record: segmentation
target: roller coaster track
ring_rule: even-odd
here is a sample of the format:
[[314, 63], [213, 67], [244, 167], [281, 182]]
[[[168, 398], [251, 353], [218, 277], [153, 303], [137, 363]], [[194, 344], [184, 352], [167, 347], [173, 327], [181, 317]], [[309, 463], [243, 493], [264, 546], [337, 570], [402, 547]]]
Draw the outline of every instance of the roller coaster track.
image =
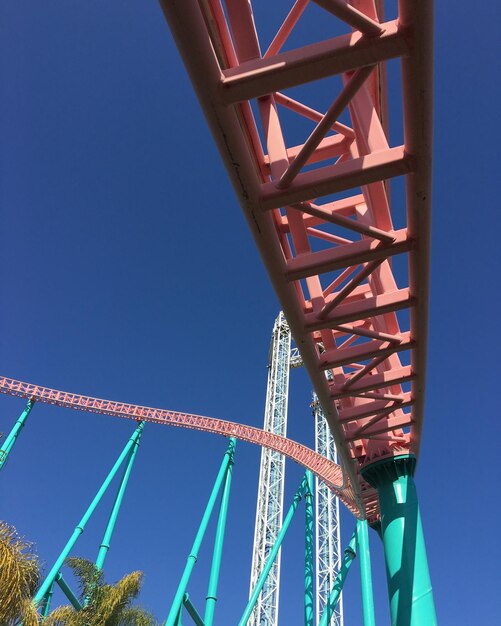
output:
[[[281, 26], [263, 47], [253, 9], [259, 5], [259, 15], [269, 32], [272, 14], [280, 4], [243, 0], [159, 0], [299, 350], [333, 434], [340, 458], [359, 505], [368, 504], [367, 517], [371, 517], [376, 494], [361, 477], [361, 468], [376, 461], [407, 453], [418, 455], [422, 429], [426, 369], [431, 185], [433, 3], [429, 0], [398, 0], [398, 17], [385, 21], [383, 0], [298, 0], [285, 4]], [[301, 30], [301, 17], [307, 6], [319, 5], [338, 36], [318, 41], [312, 29]], [[335, 98], [321, 111], [316, 109], [321, 81], [337, 75]], [[300, 145], [287, 144], [287, 126], [295, 120], [304, 126], [306, 118], [313, 124]], [[401, 78], [387, 100], [388, 60], [400, 60]], [[403, 137], [394, 145], [390, 142], [389, 121], [403, 127]], [[390, 200], [390, 179], [405, 176], [405, 193], [395, 186]], [[406, 255], [408, 273], [395, 271], [399, 255]]]
[[[232, 437], [278, 451], [313, 472], [318, 478], [326, 483], [355, 515], [360, 517], [360, 511], [348, 481], [344, 481], [341, 467], [305, 446], [287, 438], [253, 427], [220, 419], [163, 409], [147, 407], [91, 397], [52, 389], [0, 376], [0, 393], [26, 398], [36, 402], [41, 402], [84, 412], [93, 413], [190, 429]], [[370, 496], [364, 504], [373, 518], [377, 518], [377, 504]]]

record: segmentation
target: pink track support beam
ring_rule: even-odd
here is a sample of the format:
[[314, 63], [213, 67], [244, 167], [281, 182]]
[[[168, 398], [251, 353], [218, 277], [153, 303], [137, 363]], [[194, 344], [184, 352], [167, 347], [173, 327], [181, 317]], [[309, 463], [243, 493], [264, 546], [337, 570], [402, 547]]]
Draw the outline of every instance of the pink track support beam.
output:
[[[261, 1], [259, 17], [275, 10], [266, 0], [159, 0], [166, 17], [307, 370], [333, 434], [340, 457], [362, 517], [375, 515], [374, 493], [361, 476], [362, 467], [377, 460], [408, 453], [418, 455], [422, 431], [426, 365], [429, 273], [432, 119], [432, 0], [399, 0], [397, 18], [385, 20], [383, 0], [325, 0], [283, 2], [283, 17], [276, 33], [262, 42], [252, 6]], [[400, 63], [403, 136], [390, 143], [386, 85], [388, 60]], [[315, 41], [315, 32], [302, 30], [302, 18], [309, 10], [324, 11], [326, 22], [331, 19], [333, 38]], [[405, 195], [397, 186], [390, 199], [390, 179], [404, 177]], [[289, 146], [287, 125], [300, 120]], [[319, 90], [320, 81], [337, 76], [327, 90]], [[297, 144], [297, 129], [309, 126], [302, 143]], [[318, 103], [328, 90], [332, 98], [321, 107]]]
[[[56, 390], [0, 376], [0, 393], [31, 399], [35, 401], [80, 411], [142, 421], [191, 429], [232, 437], [272, 449], [283, 454], [311, 471], [331, 489], [356, 516], [360, 517], [361, 513], [348, 480], [344, 475], [341, 467], [301, 444], [289, 439], [261, 429], [230, 421], [175, 411], [148, 407], [102, 399]], [[366, 504], [375, 518], [378, 514], [377, 502], [373, 492], [369, 490], [366, 499]]]

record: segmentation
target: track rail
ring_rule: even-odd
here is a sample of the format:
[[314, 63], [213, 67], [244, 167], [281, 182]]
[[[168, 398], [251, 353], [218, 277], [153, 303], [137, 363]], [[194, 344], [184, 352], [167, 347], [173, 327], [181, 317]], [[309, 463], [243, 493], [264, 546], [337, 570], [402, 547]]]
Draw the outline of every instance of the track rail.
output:
[[[191, 429], [232, 437], [277, 451], [310, 470], [332, 490], [358, 518], [361, 514], [353, 493], [348, 481], [343, 481], [343, 472], [340, 466], [301, 444], [287, 438], [253, 427], [220, 419], [163, 409], [148, 407], [85, 396], [44, 387], [0, 376], [0, 393], [31, 399], [37, 402], [41, 402], [80, 411]], [[366, 503], [373, 518], [377, 517], [377, 505], [370, 497]]]
[[[429, 239], [431, 190], [433, 1], [398, 0], [398, 19], [384, 21], [382, 0], [314, 0], [341, 35], [327, 40], [310, 42], [315, 33], [308, 31], [309, 42], [299, 47], [301, 16], [309, 0], [284, 3], [283, 22], [269, 45], [263, 46], [252, 10], [259, 0], [160, 0], [161, 4], [254, 237], [334, 437], [342, 464], [346, 469], [360, 506], [367, 501], [368, 486], [360, 476], [361, 467], [376, 460], [405, 452], [418, 454], [422, 428], [426, 365], [429, 274]], [[390, 145], [388, 124], [387, 61], [398, 58], [401, 66], [401, 103], [404, 131], [401, 145]], [[319, 111], [312, 106], [320, 80], [338, 75], [338, 91], [326, 110]], [[284, 131], [292, 116], [314, 122], [302, 145], [288, 145]], [[389, 199], [390, 178], [405, 176], [405, 194]], [[408, 275], [403, 277], [394, 271], [393, 257], [407, 256]], [[296, 48], [291, 49], [287, 40], [294, 30]], [[275, 7], [261, 2], [261, 15]], [[339, 119], [346, 109], [350, 121]], [[403, 220], [398, 207], [407, 207]]]

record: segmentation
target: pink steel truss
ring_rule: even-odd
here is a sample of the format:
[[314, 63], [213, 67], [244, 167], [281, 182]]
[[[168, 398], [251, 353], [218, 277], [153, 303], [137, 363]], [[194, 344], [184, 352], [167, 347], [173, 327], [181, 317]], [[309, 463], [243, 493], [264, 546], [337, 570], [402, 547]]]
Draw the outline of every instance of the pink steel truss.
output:
[[[5, 377], [0, 377], [0, 393], [31, 399], [35, 401], [86, 412], [186, 428], [232, 437], [274, 450], [290, 458], [311, 471], [335, 493], [355, 515], [360, 516], [360, 512], [348, 480], [344, 479], [343, 472], [340, 466], [301, 444], [289, 439], [258, 428], [224, 420], [169, 410], [141, 406], [85, 396], [51, 389]], [[375, 517], [379, 513], [372, 500], [368, 503]]]
[[[268, 31], [276, 4], [247, 0], [161, 0], [162, 7], [194, 86], [324, 412], [359, 505], [369, 518], [374, 512], [375, 494], [360, 476], [360, 467], [383, 457], [409, 452], [418, 453], [421, 437], [426, 369], [432, 120], [432, 41], [433, 13], [431, 0], [399, 0], [397, 19], [384, 20], [382, 0], [297, 0], [284, 6], [284, 20], [266, 47], [258, 36], [253, 4], [264, 14]], [[401, 69], [401, 105], [403, 121], [403, 145], [390, 145], [389, 130], [387, 91], [387, 62], [398, 58]], [[298, 48], [303, 12], [320, 6], [338, 36], [311, 43], [312, 30], [308, 44]], [[291, 117], [304, 126], [306, 119], [314, 123], [299, 145], [285, 141]], [[323, 80], [337, 75], [337, 87], [330, 82], [331, 101], [320, 111], [315, 106]], [[390, 179], [405, 175], [405, 193], [394, 194], [390, 203]], [[397, 255], [405, 255], [407, 263], [398, 265]], [[391, 104], [399, 100], [393, 88]]]

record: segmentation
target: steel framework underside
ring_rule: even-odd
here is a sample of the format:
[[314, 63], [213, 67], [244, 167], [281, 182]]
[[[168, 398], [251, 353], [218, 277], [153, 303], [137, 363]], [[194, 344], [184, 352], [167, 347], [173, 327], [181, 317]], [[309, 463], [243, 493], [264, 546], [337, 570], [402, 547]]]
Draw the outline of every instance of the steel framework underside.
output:
[[[263, 46], [258, 36], [251, 1], [244, 0], [161, 0], [161, 5], [182, 56], [272, 282], [334, 438], [348, 488], [353, 491], [360, 517], [377, 518], [377, 492], [361, 477], [360, 468], [375, 461], [410, 452], [418, 456], [422, 426], [426, 367], [432, 123], [432, 45], [433, 13], [431, 0], [399, 0], [397, 18], [385, 21], [383, 2], [368, 0], [298, 0], [285, 6], [283, 22], [268, 46]], [[403, 120], [403, 144], [391, 145], [389, 138], [389, 121], [387, 95], [388, 61], [397, 59], [401, 66], [401, 83], [398, 87]], [[320, 40], [297, 46], [303, 12], [310, 6], [321, 7], [339, 36]], [[311, 131], [297, 146], [286, 142], [287, 124], [293, 116], [298, 122], [312, 121]], [[323, 81], [336, 76], [337, 94], [321, 112], [312, 105]], [[405, 176], [405, 193], [390, 202], [390, 178]], [[408, 268], [404, 277], [396, 273], [397, 255], [406, 255]], [[398, 210], [405, 205], [405, 216]]]

